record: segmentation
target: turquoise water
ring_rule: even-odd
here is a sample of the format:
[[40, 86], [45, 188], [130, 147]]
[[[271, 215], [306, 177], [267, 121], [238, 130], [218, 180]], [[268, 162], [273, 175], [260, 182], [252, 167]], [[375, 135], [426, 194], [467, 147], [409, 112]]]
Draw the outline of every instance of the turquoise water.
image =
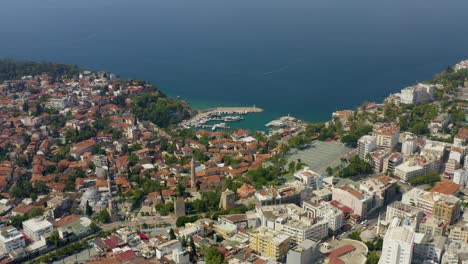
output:
[[51, 61], [77, 64], [86, 68], [111, 71], [125, 77], [145, 79], [155, 83], [170, 95], [186, 97], [196, 107], [225, 105], [232, 106], [256, 106], [266, 109], [265, 113], [250, 116], [243, 124], [252, 128], [258, 128], [271, 119], [288, 114], [311, 121], [328, 120], [332, 111], [354, 107], [365, 101], [380, 101], [389, 94], [417, 81], [431, 78], [433, 74], [458, 61], [468, 57], [468, 28], [466, 24], [467, 0], [400, 0], [386, 1], [364, 0], [244, 0], [230, 1], [208, 0], [189, 1], [137, 0], [91, 0], [71, 1], [49, 0], [3, 0], [0, 9], [0, 57], [7, 58]]

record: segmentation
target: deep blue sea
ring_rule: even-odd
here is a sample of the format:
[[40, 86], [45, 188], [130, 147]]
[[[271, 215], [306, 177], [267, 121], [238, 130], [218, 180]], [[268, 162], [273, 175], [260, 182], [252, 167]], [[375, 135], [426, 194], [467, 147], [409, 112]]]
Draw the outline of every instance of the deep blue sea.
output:
[[394, 0], [390, 1], [366, 0], [180, 0], [1, 0], [0, 5], [0, 58], [49, 61], [76, 64], [85, 68], [110, 71], [125, 77], [149, 80], [171, 95], [188, 99], [194, 107], [217, 106], [249, 106], [254, 104], [265, 109], [265, 113], [250, 117], [243, 124], [253, 128], [259, 128], [272, 118], [288, 114], [311, 121], [322, 121], [330, 118], [331, 111], [359, 106], [363, 101], [380, 101], [389, 94], [417, 81], [427, 79], [444, 68], [468, 57], [468, 0]]

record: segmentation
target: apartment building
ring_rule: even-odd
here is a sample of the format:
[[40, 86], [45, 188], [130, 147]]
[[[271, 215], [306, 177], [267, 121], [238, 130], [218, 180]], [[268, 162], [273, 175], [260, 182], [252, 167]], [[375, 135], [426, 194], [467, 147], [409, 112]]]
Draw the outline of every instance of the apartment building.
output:
[[424, 212], [426, 216], [432, 216], [437, 219], [444, 220], [446, 224], [451, 224], [455, 223], [458, 219], [460, 215], [461, 210], [461, 206], [460, 199], [452, 195], [447, 195], [439, 193], [433, 192], [428, 192], [415, 188], [404, 194], [403, 193], [402, 203], [409, 205], [415, 206], [419, 208]]
[[311, 168], [307, 167], [306, 167], [301, 170], [295, 172], [294, 175], [295, 179], [314, 190], [321, 189], [323, 188], [323, 177], [319, 174], [309, 169]]
[[361, 160], [365, 160], [369, 162], [372, 160], [368, 159], [368, 154], [369, 154], [377, 149], [376, 140], [376, 136], [374, 135], [363, 135], [358, 141], [358, 153], [359, 157]]
[[250, 247], [255, 251], [262, 256], [266, 257], [270, 257], [278, 261], [284, 258], [288, 252], [291, 241], [289, 236], [270, 230], [265, 227], [261, 227], [250, 233]]
[[0, 255], [3, 255], [8, 254], [13, 251], [20, 248], [24, 248], [26, 244], [25, 243], [25, 239], [24, 235], [19, 232], [15, 227], [11, 226], [7, 226], [0, 229]]
[[309, 200], [303, 202], [303, 209], [307, 212], [309, 217], [314, 218], [319, 217], [324, 219], [328, 224], [328, 228], [332, 233], [338, 231], [344, 224], [343, 216], [343, 212], [337, 208], [333, 206], [328, 202], [320, 201]]
[[397, 166], [403, 163], [404, 159], [403, 158], [403, 154], [398, 152], [394, 152], [384, 160], [383, 170], [381, 170], [385, 173], [389, 173], [393, 174], [395, 170], [396, 166]]
[[403, 221], [408, 225], [413, 227], [414, 229], [418, 228], [423, 219], [424, 215], [423, 211], [417, 207], [405, 204], [399, 201], [395, 201], [387, 206], [386, 215], [385, 221], [389, 224], [395, 217]]
[[390, 227], [387, 231], [384, 237], [383, 242], [383, 248], [382, 253], [378, 264], [393, 264], [397, 263], [402, 264], [410, 264], [412, 259], [413, 252], [413, 248], [415, 237], [415, 233], [410, 227], [406, 226], [400, 226], [396, 227]]
[[24, 221], [23, 224], [23, 228], [26, 235], [27, 236], [35, 241], [41, 240], [41, 236], [48, 234], [52, 232], [53, 232], [53, 225], [42, 217], [37, 217]]
[[380, 207], [391, 199], [396, 195], [396, 185], [397, 181], [390, 177], [383, 175], [375, 175], [361, 182], [359, 189], [369, 195], [374, 197], [374, 201], [373, 208], [378, 208]]
[[322, 217], [309, 217], [309, 214], [302, 208], [294, 204], [287, 204], [280, 206], [266, 206], [257, 208], [257, 213], [260, 219], [261, 226], [265, 227], [290, 237], [292, 242], [300, 243], [306, 239], [320, 240], [328, 236], [328, 224]]
[[426, 234], [425, 235], [430, 238], [434, 238], [436, 236], [441, 236], [445, 235], [445, 230], [446, 232], [447, 225], [443, 220], [434, 218], [435, 217], [426, 217], [421, 222], [418, 231], [420, 233]]
[[373, 202], [373, 197], [361, 192], [353, 187], [349, 186], [343, 186], [341, 187], [333, 188], [332, 193], [332, 200], [336, 201], [350, 208], [353, 212], [355, 214], [361, 217], [365, 217], [372, 208]]
[[392, 123], [385, 123], [377, 129], [376, 136], [376, 143], [377, 147], [386, 148], [392, 148], [398, 143], [399, 137], [400, 128], [399, 125]]
[[423, 103], [431, 102], [433, 99], [433, 95], [435, 91], [436, 87], [434, 85], [430, 85], [421, 83], [418, 83], [418, 84], [411, 86], [405, 88], [401, 90], [401, 104], [413, 104], [417, 105]]

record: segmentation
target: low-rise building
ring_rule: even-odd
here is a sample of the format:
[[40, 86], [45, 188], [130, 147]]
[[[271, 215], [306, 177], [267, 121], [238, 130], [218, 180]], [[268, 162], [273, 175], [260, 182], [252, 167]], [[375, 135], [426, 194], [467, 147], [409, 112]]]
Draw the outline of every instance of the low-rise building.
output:
[[323, 187], [323, 177], [319, 174], [311, 170], [307, 167], [306, 167], [301, 170], [295, 172], [294, 175], [295, 179], [299, 181], [305, 185], [310, 187], [315, 190], [318, 189], [322, 189]]
[[434, 119], [430, 122], [429, 127], [429, 128], [432, 133], [436, 133], [441, 131], [445, 128], [447, 127], [447, 126], [450, 122], [451, 117], [450, 114], [446, 113], [441, 113]]
[[159, 260], [160, 259], [165, 255], [170, 254], [175, 250], [182, 250], [181, 242], [178, 240], [170, 240], [168, 241], [163, 243], [155, 246], [156, 250], [156, 256]]
[[53, 225], [42, 217], [37, 217], [25, 221], [22, 223], [24, 231], [27, 236], [35, 241], [41, 240], [41, 236], [43, 236], [52, 232], [53, 232]]
[[468, 141], [468, 128], [467, 128], [463, 127], [465, 128], [460, 128], [460, 129], [457, 134], [456, 134], [454, 138], [453, 145], [456, 147], [461, 147], [466, 146], [466, 144]]

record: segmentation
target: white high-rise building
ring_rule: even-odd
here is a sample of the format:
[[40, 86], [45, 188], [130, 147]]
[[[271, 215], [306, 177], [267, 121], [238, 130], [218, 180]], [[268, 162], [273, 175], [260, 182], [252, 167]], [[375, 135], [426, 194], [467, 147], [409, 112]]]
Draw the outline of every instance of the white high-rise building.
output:
[[457, 184], [459, 184], [463, 189], [466, 185], [467, 181], [467, 171], [463, 169], [457, 169], [459, 170], [455, 170], [454, 173], [452, 181]]
[[390, 227], [387, 231], [384, 238], [383, 245], [383, 249], [381, 257], [380, 256], [379, 264], [410, 264], [412, 259], [414, 241], [415, 239], [415, 233], [411, 227], [405, 226], [399, 226], [395, 227]]
[[383, 148], [392, 148], [398, 143], [399, 139], [399, 135], [400, 129], [399, 125], [392, 123], [384, 123], [378, 130], [377, 128], [376, 137], [376, 143], [378, 147]]
[[362, 160], [366, 160], [370, 161], [367, 158], [367, 154], [368, 154], [373, 151], [376, 150], [376, 136], [372, 135], [363, 135], [358, 141], [358, 150], [359, 158]]
[[401, 151], [405, 157], [413, 155], [416, 150], [417, 146], [416, 138], [414, 135], [410, 134], [406, 134], [405, 137], [404, 141], [402, 144], [402, 151]]
[[417, 84], [409, 87], [407, 87], [401, 90], [401, 103], [404, 104], [415, 104], [415, 105], [423, 103], [432, 101], [433, 99], [433, 95], [435, 91], [436, 87], [433, 85], [429, 85], [421, 83]]

